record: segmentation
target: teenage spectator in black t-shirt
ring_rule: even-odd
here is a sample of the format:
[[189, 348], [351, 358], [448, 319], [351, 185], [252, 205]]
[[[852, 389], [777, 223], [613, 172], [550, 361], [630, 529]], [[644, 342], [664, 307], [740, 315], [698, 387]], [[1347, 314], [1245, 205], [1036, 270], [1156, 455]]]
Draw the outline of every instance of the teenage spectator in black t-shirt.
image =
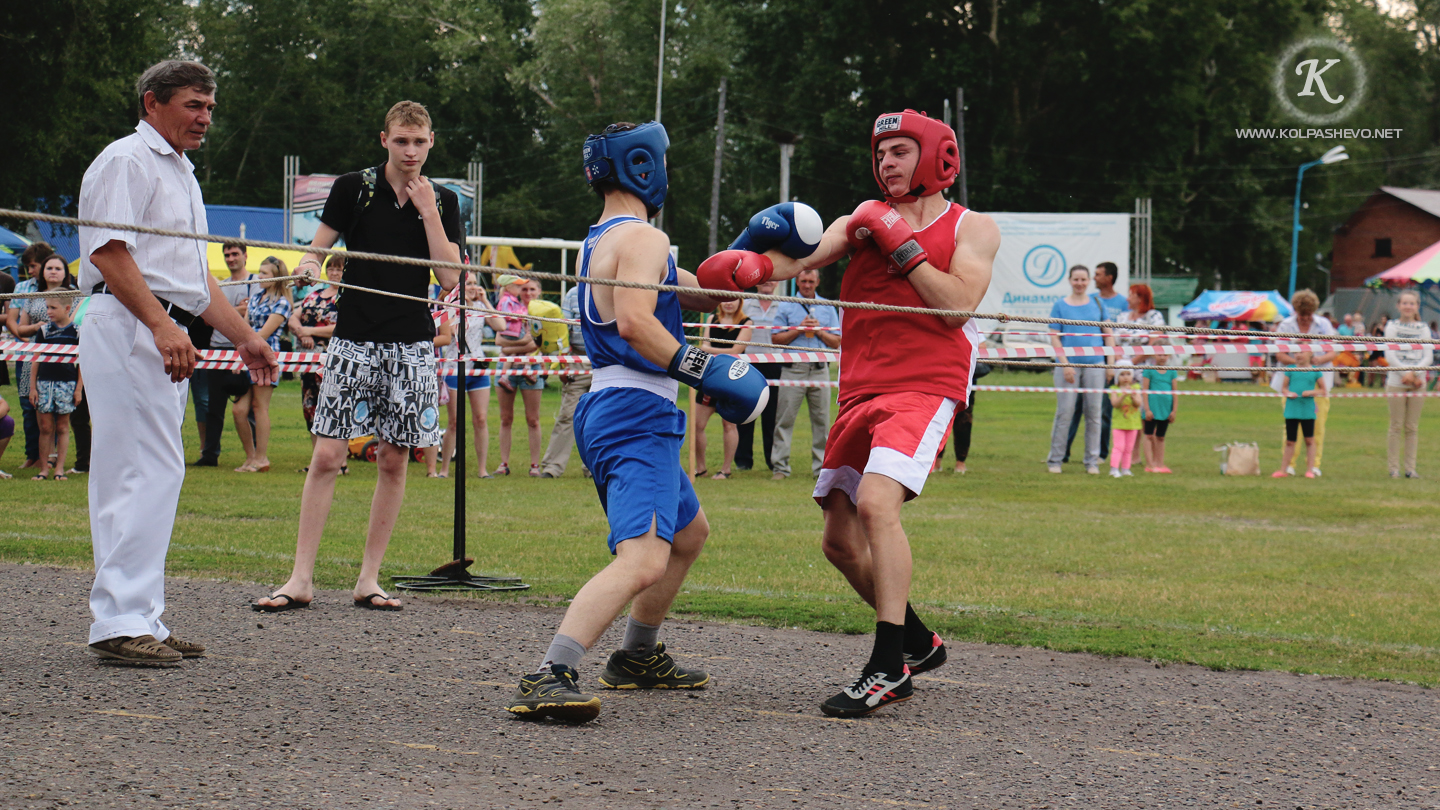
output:
[[[312, 430], [316, 439], [302, 499], [295, 564], [289, 580], [271, 596], [257, 601], [253, 608], [269, 612], [305, 606], [314, 597], [313, 568], [338, 474], [346, 458], [348, 439], [373, 433], [378, 438], [377, 481], [362, 565], [353, 596], [357, 608], [399, 610], [399, 600], [387, 596], [378, 583], [379, 569], [402, 504], [410, 448], [439, 445], [438, 379], [433, 342], [435, 327], [426, 299], [430, 268], [350, 258], [345, 264], [346, 283], [421, 298], [413, 302], [349, 288], [337, 303], [337, 324], [328, 348]], [[347, 249], [459, 263], [463, 236], [457, 195], [420, 174], [435, 139], [428, 113], [418, 102], [402, 101], [391, 107], [379, 138], [389, 157], [384, 165], [339, 177], [331, 188], [312, 247], [329, 248], [343, 235]], [[434, 276], [448, 290], [459, 280], [457, 270], [434, 268]], [[309, 253], [297, 266], [298, 272], [318, 273], [321, 254]]]

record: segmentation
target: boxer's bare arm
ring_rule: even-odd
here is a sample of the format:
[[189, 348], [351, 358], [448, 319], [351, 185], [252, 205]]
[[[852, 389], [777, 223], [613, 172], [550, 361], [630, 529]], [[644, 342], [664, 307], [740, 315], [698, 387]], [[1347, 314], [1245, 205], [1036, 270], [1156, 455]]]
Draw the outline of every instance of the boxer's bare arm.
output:
[[774, 249], [768, 251], [764, 254], [770, 258], [774, 266], [774, 272], [771, 277], [776, 280], [787, 280], [796, 276], [802, 271], [823, 268], [843, 258], [853, 250], [846, 237], [846, 226], [849, 220], [849, 215], [839, 218], [827, 228], [814, 252], [803, 259], [793, 259]]
[[[658, 294], [655, 290], [615, 287], [613, 291], [614, 314], [620, 336], [643, 357], [661, 367], [666, 367], [681, 345], [654, 315]], [[662, 283], [669, 254], [669, 241], [663, 232], [648, 227], [642, 228], [631, 226], [623, 239], [606, 239], [601, 249], [608, 248], [614, 258], [602, 257], [614, 262], [614, 279], [646, 283]], [[691, 283], [695, 284], [693, 275], [686, 273]]]
[[[963, 218], [956, 239], [956, 246], [947, 273], [923, 261], [907, 278], [928, 307], [938, 309], [974, 311], [984, 297], [990, 283], [994, 259], [1000, 243], [999, 228], [990, 217], [972, 211]], [[968, 318], [944, 318], [947, 325], [953, 328], [963, 327]]]
[[[678, 293], [677, 296], [683, 309], [701, 312], [713, 312], [718, 305], [720, 298], [699, 294]], [[681, 269], [677, 269], [677, 282], [678, 286], [694, 289], [702, 289], [694, 273]]]

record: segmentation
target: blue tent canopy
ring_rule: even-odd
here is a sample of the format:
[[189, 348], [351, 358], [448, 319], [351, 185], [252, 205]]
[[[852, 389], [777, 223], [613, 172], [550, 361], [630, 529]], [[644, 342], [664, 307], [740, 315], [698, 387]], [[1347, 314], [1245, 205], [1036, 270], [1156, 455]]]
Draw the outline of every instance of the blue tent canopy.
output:
[[0, 227], [0, 247], [7, 248], [13, 253], [21, 253], [25, 248], [29, 246], [30, 242], [24, 238], [5, 228]]
[[1238, 291], [1206, 291], [1182, 309], [1179, 317], [1183, 320], [1238, 320], [1271, 322], [1281, 320], [1295, 313], [1290, 304], [1275, 291], [1256, 292]]
[[30, 243], [29, 241], [7, 229], [0, 227], [0, 269], [18, 268], [19, 256]]

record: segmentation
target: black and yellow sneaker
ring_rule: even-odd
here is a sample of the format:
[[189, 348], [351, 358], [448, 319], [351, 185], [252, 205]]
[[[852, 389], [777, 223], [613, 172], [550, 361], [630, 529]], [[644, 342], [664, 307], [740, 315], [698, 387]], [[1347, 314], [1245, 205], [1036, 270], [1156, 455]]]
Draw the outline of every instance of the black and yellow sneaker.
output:
[[600, 713], [601, 703], [598, 697], [582, 693], [577, 687], [577, 673], [570, 667], [563, 665], [554, 665], [549, 672], [534, 673], [523, 677], [506, 710], [519, 717], [526, 719], [539, 719], [548, 717], [567, 722], [582, 723], [593, 719]]
[[710, 675], [706, 672], [680, 668], [665, 650], [664, 642], [659, 642], [654, 652], [648, 655], [636, 656], [619, 649], [610, 656], [605, 669], [599, 677], [600, 684], [613, 689], [696, 689], [705, 687], [710, 682]]

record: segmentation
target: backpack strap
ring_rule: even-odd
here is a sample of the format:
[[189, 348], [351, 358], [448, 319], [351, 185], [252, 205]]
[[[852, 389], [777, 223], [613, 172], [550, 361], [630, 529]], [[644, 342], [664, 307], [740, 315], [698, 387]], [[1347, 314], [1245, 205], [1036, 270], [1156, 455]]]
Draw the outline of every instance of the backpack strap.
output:
[[[378, 182], [378, 172], [376, 167], [368, 167], [360, 171], [362, 186], [357, 198], [351, 221], [353, 226], [363, 212], [367, 209], [375, 194]], [[444, 213], [443, 204], [443, 198], [441, 194], [442, 187], [431, 179], [431, 186], [437, 202], [437, 209], [443, 220]]]

